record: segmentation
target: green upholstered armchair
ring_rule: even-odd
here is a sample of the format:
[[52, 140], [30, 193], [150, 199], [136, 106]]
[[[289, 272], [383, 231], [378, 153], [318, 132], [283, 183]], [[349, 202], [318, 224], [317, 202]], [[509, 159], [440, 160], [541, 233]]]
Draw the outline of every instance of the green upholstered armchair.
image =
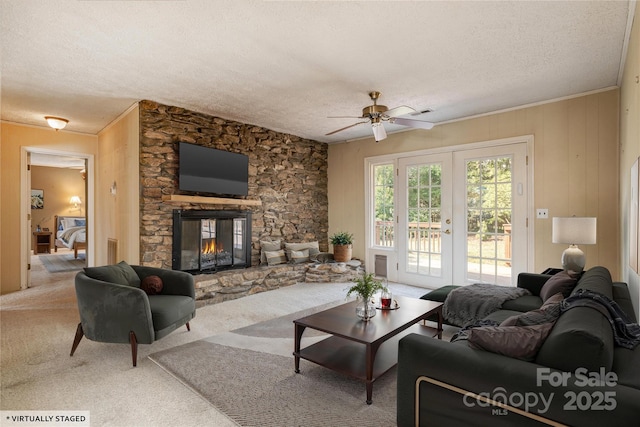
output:
[[[150, 344], [185, 324], [190, 331], [189, 321], [195, 317], [195, 292], [193, 276], [184, 272], [150, 267], [130, 265], [123, 262], [115, 265], [87, 268], [77, 274], [75, 280], [75, 286], [80, 318], [70, 355], [72, 356], [83, 336], [93, 341], [112, 343], [131, 343], [133, 366], [137, 365], [137, 347], [139, 343]], [[157, 295], [159, 279], [155, 278], [156, 287], [149, 289], [148, 282], [154, 282], [147, 276], [158, 276], [161, 281], [161, 289]]]

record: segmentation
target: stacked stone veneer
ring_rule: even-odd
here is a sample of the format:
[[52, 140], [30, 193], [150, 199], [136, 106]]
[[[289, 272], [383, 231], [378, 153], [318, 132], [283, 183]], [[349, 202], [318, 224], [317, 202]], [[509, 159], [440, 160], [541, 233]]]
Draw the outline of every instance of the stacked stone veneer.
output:
[[203, 274], [195, 277], [195, 284], [196, 298], [198, 307], [241, 297], [247, 295], [304, 282], [311, 283], [347, 282], [362, 276], [364, 267], [357, 259], [348, 263], [304, 264], [285, 264], [273, 266], [261, 266], [238, 270], [228, 270], [209, 275]]
[[[259, 265], [259, 241], [268, 237], [281, 239], [287, 242], [319, 241], [321, 251], [328, 251], [327, 152], [326, 144], [270, 130], [260, 127], [219, 118], [177, 107], [169, 106], [149, 101], [141, 101], [139, 105], [140, 117], [140, 208], [141, 264], [171, 269], [172, 235], [172, 213], [174, 209], [239, 209], [252, 211], [252, 265]], [[245, 154], [249, 157], [249, 199], [262, 201], [262, 206], [217, 206], [209, 204], [176, 203], [166, 201], [173, 194], [196, 195], [178, 190], [178, 142], [186, 142], [227, 151]], [[277, 287], [276, 282], [265, 285], [265, 289]]]

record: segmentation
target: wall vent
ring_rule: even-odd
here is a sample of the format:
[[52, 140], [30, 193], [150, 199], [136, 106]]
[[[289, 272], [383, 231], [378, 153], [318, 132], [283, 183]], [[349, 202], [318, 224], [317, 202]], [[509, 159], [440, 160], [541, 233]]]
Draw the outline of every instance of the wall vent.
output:
[[110, 265], [116, 264], [118, 259], [118, 240], [109, 238], [108, 240], [107, 247], [107, 264]]
[[385, 255], [380, 255], [376, 254], [375, 256], [374, 271], [375, 276], [380, 277], [387, 277], [387, 256]]

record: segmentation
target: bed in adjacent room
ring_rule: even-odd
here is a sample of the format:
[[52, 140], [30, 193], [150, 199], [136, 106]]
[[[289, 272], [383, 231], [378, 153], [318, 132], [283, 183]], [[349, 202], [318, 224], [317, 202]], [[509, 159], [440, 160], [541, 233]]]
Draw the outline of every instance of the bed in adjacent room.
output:
[[78, 258], [78, 250], [86, 250], [86, 217], [68, 216], [55, 216], [56, 232], [56, 237], [54, 246], [55, 252], [59, 248], [64, 248], [73, 249], [75, 258]]

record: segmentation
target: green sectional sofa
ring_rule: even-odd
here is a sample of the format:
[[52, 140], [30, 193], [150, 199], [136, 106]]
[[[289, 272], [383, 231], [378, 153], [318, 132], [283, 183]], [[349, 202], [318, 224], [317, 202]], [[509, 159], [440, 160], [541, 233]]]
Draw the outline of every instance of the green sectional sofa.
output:
[[[635, 426], [640, 424], [640, 344], [632, 350], [615, 345], [613, 329], [607, 317], [598, 310], [588, 306], [579, 306], [562, 312], [532, 360], [524, 360], [474, 348], [465, 341], [448, 342], [411, 334], [399, 341], [397, 395], [397, 426], [524, 426], [533, 425], [612, 426]], [[594, 267], [583, 274], [571, 295], [587, 290], [600, 293], [615, 301], [632, 322], [637, 322], [626, 283], [612, 282], [609, 271], [603, 267]], [[487, 317], [500, 321], [541, 305], [540, 289], [551, 276], [528, 273], [520, 276], [518, 286], [528, 288], [533, 293], [520, 301], [514, 300], [504, 304], [502, 309]], [[494, 405], [497, 401], [507, 406]]]

